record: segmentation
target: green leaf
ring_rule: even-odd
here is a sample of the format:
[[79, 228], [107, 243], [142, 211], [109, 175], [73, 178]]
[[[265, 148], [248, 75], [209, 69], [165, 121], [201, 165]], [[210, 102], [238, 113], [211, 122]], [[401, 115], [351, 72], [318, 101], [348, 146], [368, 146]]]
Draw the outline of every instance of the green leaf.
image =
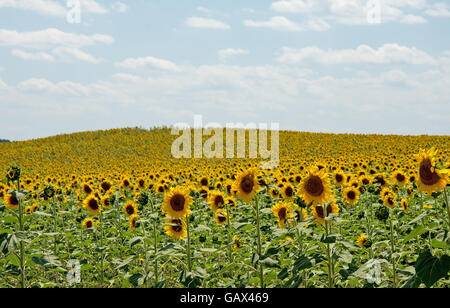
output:
[[429, 250], [421, 252], [415, 265], [416, 274], [421, 280], [428, 288], [435, 284], [439, 280], [447, 276], [450, 269], [450, 256], [444, 255], [439, 259], [433, 256]]
[[144, 282], [144, 276], [142, 274], [138, 273], [133, 275], [127, 280], [135, 287], [142, 285]]
[[310, 259], [305, 256], [301, 256], [295, 260], [293, 268], [293, 272], [296, 273], [301, 270], [307, 269], [312, 267], [313, 265]]
[[404, 238], [404, 242], [407, 242], [414, 238], [415, 238], [428, 231], [427, 230], [423, 225], [422, 225], [420, 225], [417, 227], [406, 236]]
[[279, 267], [279, 261], [273, 259], [269, 257], [259, 262], [264, 266], [267, 267]]
[[448, 249], [449, 247], [447, 243], [443, 241], [440, 241], [436, 239], [432, 239], [431, 244], [431, 245], [433, 248], [437, 248]]

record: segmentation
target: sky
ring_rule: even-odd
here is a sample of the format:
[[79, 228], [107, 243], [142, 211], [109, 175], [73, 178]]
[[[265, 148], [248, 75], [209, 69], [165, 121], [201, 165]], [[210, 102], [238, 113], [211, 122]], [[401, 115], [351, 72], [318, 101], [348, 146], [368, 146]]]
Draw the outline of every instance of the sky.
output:
[[224, 126], [228, 123], [279, 123], [281, 130], [342, 133], [410, 134], [450, 134], [450, 2], [442, 0], [244, 0], [237, 1], [213, 0], [108, 0], [0, 0], [0, 139], [23, 140], [81, 131], [139, 126], [144, 128], [181, 123], [194, 124], [194, 115], [202, 115], [204, 124], [214, 122]]

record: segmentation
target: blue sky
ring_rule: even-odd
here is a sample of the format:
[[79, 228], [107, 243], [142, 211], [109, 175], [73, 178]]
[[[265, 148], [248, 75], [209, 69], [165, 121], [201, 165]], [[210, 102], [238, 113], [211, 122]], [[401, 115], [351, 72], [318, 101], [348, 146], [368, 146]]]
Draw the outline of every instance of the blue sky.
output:
[[262, 123], [279, 122], [281, 129], [318, 132], [404, 134], [450, 134], [450, 5], [446, 0], [248, 0], [236, 1], [152, 0], [108, 1], [80, 0], [81, 23], [68, 23], [67, 0], [0, 0], [0, 138], [21, 140], [71, 132], [131, 126], [169, 125], [181, 122], [193, 124], [193, 115], [202, 114], [205, 123]]

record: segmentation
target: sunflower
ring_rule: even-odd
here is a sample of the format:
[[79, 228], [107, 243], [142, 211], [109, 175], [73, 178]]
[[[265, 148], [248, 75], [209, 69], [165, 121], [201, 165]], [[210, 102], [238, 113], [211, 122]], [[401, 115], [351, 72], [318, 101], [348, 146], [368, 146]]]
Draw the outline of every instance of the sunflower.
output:
[[81, 189], [82, 187], [82, 191], [87, 195], [90, 195], [91, 194], [93, 190], [88, 183], [83, 183]]
[[96, 224], [95, 220], [91, 218], [87, 218], [85, 219], [84, 219], [82, 223], [83, 229], [88, 229], [95, 228]]
[[295, 195], [295, 190], [291, 184], [289, 183], [285, 185], [284, 186], [281, 191], [283, 198], [287, 200], [293, 200]]
[[201, 176], [203, 177], [200, 177], [198, 182], [200, 186], [204, 186], [208, 187], [209, 185], [209, 181], [208, 177], [205, 176]]
[[146, 187], [146, 180], [144, 178], [140, 178], [139, 180], [138, 178], [137, 185], [139, 189], [145, 189]]
[[227, 212], [222, 210], [223, 209], [217, 209], [219, 210], [215, 211], [215, 221], [218, 225], [222, 225], [228, 222], [228, 217]]
[[215, 212], [219, 209], [223, 209], [225, 206], [225, 197], [223, 193], [219, 192], [212, 192], [210, 198], [209, 202], [210, 204], [210, 209], [214, 212]]
[[403, 208], [404, 212], [404, 213], [408, 213], [409, 211], [409, 205], [407, 200], [406, 199], [402, 199], [401, 202], [401, 207]]
[[280, 196], [280, 192], [278, 188], [274, 187], [270, 189], [270, 193], [272, 198], [275, 199], [279, 197]]
[[134, 230], [136, 227], [138, 216], [139, 215], [135, 214], [129, 217], [129, 227], [131, 231], [135, 231]]
[[102, 207], [109, 208], [110, 208], [112, 204], [111, 203], [111, 195], [108, 194], [106, 195], [105, 196], [101, 198], [101, 201]]
[[285, 224], [289, 219], [293, 217], [292, 209], [290, 205], [288, 203], [284, 202], [278, 202], [272, 206], [272, 210], [273, 214], [277, 217], [278, 223], [281, 229], [285, 229]]
[[392, 183], [396, 184], [400, 186], [404, 186], [407, 184], [408, 180], [407, 176], [402, 171], [398, 170], [392, 174], [391, 179]]
[[359, 247], [363, 247], [367, 248], [371, 246], [371, 242], [370, 241], [365, 234], [361, 234], [358, 238], [356, 242], [356, 243]]
[[32, 206], [26, 206], [25, 209], [25, 213], [29, 215], [31, 215], [33, 213]]
[[90, 195], [84, 200], [83, 204], [84, 208], [88, 210], [92, 215], [98, 215], [101, 211], [101, 205], [98, 199], [93, 195]]
[[433, 148], [427, 151], [421, 150], [421, 152], [416, 156], [418, 160], [419, 166], [418, 189], [430, 195], [434, 192], [441, 190], [446, 187], [447, 183], [447, 171], [437, 169], [435, 163], [435, 157], [438, 151]]
[[164, 228], [167, 234], [171, 237], [175, 239], [183, 239], [187, 237], [187, 233], [186, 224], [184, 218], [182, 219], [168, 219], [166, 224]]
[[345, 188], [343, 192], [343, 196], [346, 201], [349, 205], [354, 205], [358, 202], [360, 193], [358, 189], [357, 189], [352, 186]]
[[201, 187], [198, 191], [199, 195], [202, 199], [206, 201], [208, 199], [209, 195], [209, 189], [206, 187]]
[[233, 246], [234, 250], [237, 251], [242, 245], [242, 243], [239, 237], [235, 236], [232, 238]]
[[127, 178], [123, 178], [120, 184], [120, 186], [123, 190], [127, 190], [127, 189], [131, 188], [131, 183], [129, 179]]
[[15, 195], [13, 194], [7, 194], [4, 199], [4, 202], [7, 209], [13, 210], [19, 207], [19, 201]]
[[188, 192], [180, 188], [172, 188], [165, 196], [164, 201], [162, 205], [162, 209], [163, 213], [170, 217], [178, 219], [186, 216], [190, 214], [191, 210], [190, 211], [190, 206], [192, 203], [192, 199]]
[[394, 193], [390, 193], [384, 197], [383, 202], [388, 208], [392, 208], [396, 206], [397, 205], [396, 200], [395, 201], [396, 195]]
[[104, 180], [106, 181], [103, 181], [100, 185], [101, 190], [105, 193], [106, 193], [112, 188], [112, 184], [108, 181]]
[[237, 202], [236, 201], [233, 197], [228, 197], [228, 199], [227, 197], [225, 201], [226, 203], [227, 205], [228, 203], [229, 208], [232, 209], [236, 207], [237, 206]]
[[384, 174], [382, 173], [378, 174], [373, 177], [373, 184], [377, 184], [381, 186], [381, 187], [385, 187], [388, 183]]
[[365, 185], [370, 185], [372, 181], [371, 177], [367, 175], [361, 175], [358, 179], [360, 184]]
[[239, 174], [235, 182], [234, 188], [237, 192], [236, 194], [238, 198], [248, 203], [252, 200], [259, 189], [259, 185], [257, 179], [257, 169], [250, 169], [246, 171]]
[[325, 169], [320, 170], [320, 171], [315, 168], [310, 170], [308, 175], [300, 184], [298, 193], [301, 198], [308, 204], [323, 204], [330, 200], [331, 196], [331, 190], [328, 181], [327, 174], [325, 173]]
[[130, 217], [137, 214], [138, 212], [137, 206], [136, 203], [130, 200], [126, 202], [123, 207], [123, 211], [126, 213], [127, 217]]
[[[312, 205], [311, 208], [312, 214], [315, 218], [316, 222], [320, 223], [321, 225], [325, 225], [325, 220], [324, 209], [322, 205]], [[333, 202], [332, 202], [326, 206], [326, 217], [328, 217], [332, 214], [338, 215], [336, 214], [338, 214], [340, 210], [338, 206]]]

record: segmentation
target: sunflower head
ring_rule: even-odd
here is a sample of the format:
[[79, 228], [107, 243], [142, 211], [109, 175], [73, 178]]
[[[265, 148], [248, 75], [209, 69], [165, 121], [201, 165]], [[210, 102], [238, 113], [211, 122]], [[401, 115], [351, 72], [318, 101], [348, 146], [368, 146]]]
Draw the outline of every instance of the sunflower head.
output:
[[293, 217], [292, 208], [290, 204], [285, 202], [279, 202], [272, 206], [272, 211], [276, 218], [277, 218], [280, 228], [285, 229], [285, 224], [289, 219]]
[[4, 198], [4, 202], [7, 209], [13, 210], [19, 207], [19, 201], [15, 194], [16, 193], [8, 193]]
[[359, 247], [364, 248], [369, 248], [372, 244], [372, 242], [368, 239], [366, 235], [362, 234], [358, 237], [358, 238], [356, 242]]
[[[325, 206], [319, 205], [312, 205], [311, 207], [311, 211], [317, 223], [322, 224], [320, 225], [325, 225], [325, 219], [333, 214], [337, 216], [340, 210], [338, 206], [338, 205], [333, 202], [332, 202]], [[331, 222], [327, 223], [330, 224]]]
[[438, 151], [433, 148], [427, 151], [423, 150], [416, 156], [419, 166], [418, 189], [430, 195], [434, 192], [441, 190], [446, 187], [448, 179], [448, 170], [440, 170], [436, 168], [435, 159], [437, 152]]
[[97, 197], [93, 195], [89, 195], [84, 201], [83, 204], [84, 208], [88, 210], [92, 215], [98, 215], [101, 211], [101, 204], [97, 198]]
[[20, 179], [21, 171], [21, 170], [19, 167], [15, 166], [10, 166], [7, 171], [6, 176], [7, 181], [16, 181]]
[[407, 200], [406, 199], [402, 199], [401, 202], [401, 206], [404, 212], [404, 213], [408, 213], [409, 211], [409, 205]]
[[218, 225], [222, 225], [228, 222], [228, 217], [227, 212], [221, 209], [218, 209], [215, 213], [215, 221]]
[[127, 217], [130, 217], [134, 215], [137, 215], [138, 211], [136, 203], [130, 200], [123, 205], [123, 211], [126, 213]]
[[134, 231], [135, 227], [136, 229], [138, 219], [138, 215], [136, 214], [135, 214], [129, 217], [129, 227], [131, 231]]
[[258, 182], [257, 173], [257, 169], [249, 169], [239, 174], [235, 181], [234, 188], [236, 191], [236, 196], [245, 202], [249, 203], [253, 199], [260, 187]]
[[90, 218], [85, 218], [87, 219], [84, 219], [82, 223], [83, 229], [91, 229], [96, 227], [96, 221], [94, 219]]
[[166, 195], [162, 206], [162, 210], [164, 214], [170, 217], [177, 219], [183, 218], [191, 213], [190, 207], [192, 203], [192, 198], [187, 191], [177, 187], [171, 189]]
[[210, 196], [210, 200], [209, 201], [211, 210], [214, 212], [215, 212], [219, 209], [223, 209], [224, 208], [226, 203], [224, 194], [220, 192], [212, 192]]
[[359, 198], [359, 194], [360, 194], [359, 190], [352, 186], [351, 186], [344, 189], [343, 194], [343, 196], [347, 204], [351, 205], [355, 205], [358, 202]]
[[282, 189], [282, 195], [284, 199], [289, 200], [293, 200], [295, 196], [295, 190], [291, 184], [290, 183], [285, 185], [284, 185]]
[[298, 193], [301, 198], [308, 204], [323, 204], [330, 200], [331, 196], [331, 189], [328, 180], [326, 172], [325, 174], [325, 169], [319, 170], [316, 168], [312, 168], [309, 172], [308, 176], [302, 180], [300, 184]]
[[187, 232], [185, 219], [184, 218], [180, 219], [173, 219], [169, 218], [171, 219], [167, 219], [167, 222], [164, 228], [167, 234], [171, 237], [175, 239], [183, 239], [187, 237]]

